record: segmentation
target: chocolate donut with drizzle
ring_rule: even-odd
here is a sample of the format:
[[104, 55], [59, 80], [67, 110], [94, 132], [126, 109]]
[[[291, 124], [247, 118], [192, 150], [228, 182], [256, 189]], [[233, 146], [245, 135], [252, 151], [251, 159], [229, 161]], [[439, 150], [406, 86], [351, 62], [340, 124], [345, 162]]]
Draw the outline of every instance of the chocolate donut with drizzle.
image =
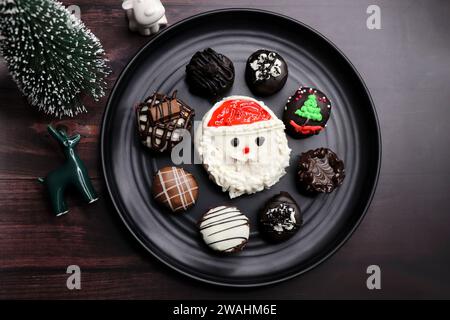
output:
[[167, 166], [157, 171], [154, 177], [152, 187], [152, 194], [155, 200], [160, 204], [175, 212], [185, 211], [195, 205], [199, 195], [199, 189], [198, 184], [194, 176], [190, 173], [181, 168]]
[[142, 144], [149, 148], [153, 151], [160, 152], [170, 151], [177, 144], [182, 141], [182, 134], [181, 130], [190, 130], [192, 124], [192, 120], [195, 114], [193, 110], [181, 100], [176, 97], [177, 91], [174, 91], [172, 95], [168, 96], [162, 93], [155, 93], [146, 99], [136, 107], [136, 117], [139, 136]]
[[319, 148], [301, 154], [299, 164], [298, 178], [300, 184], [305, 191], [315, 193], [329, 193], [342, 184], [345, 177], [345, 173], [344, 164], [332, 150], [325, 148]]
[[215, 251], [223, 253], [231, 253], [241, 251], [248, 241], [250, 232], [249, 219], [236, 207], [220, 206], [209, 210], [209, 211], [204, 214], [199, 223], [199, 229], [204, 241], [209, 247]]
[[218, 53], [211, 48], [207, 48], [194, 54], [186, 68], [187, 82], [192, 93], [209, 98], [214, 98], [222, 95], [231, 88], [234, 82], [235, 75], [234, 66], [231, 60], [223, 54]]

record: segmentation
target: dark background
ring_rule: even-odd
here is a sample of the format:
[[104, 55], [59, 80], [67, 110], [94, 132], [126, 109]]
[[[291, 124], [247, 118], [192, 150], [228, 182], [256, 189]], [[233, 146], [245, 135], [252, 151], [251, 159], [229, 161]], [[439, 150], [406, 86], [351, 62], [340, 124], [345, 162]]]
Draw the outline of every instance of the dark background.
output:
[[[169, 22], [173, 23], [197, 13], [224, 7], [253, 7], [282, 13], [308, 24], [333, 41], [349, 58], [360, 72], [371, 92], [380, 119], [383, 148], [381, 176], [373, 202], [363, 222], [348, 242], [332, 257], [320, 266], [304, 275], [277, 285], [256, 289], [228, 289], [206, 285], [188, 279], [163, 266], [143, 250], [129, 233], [110, 204], [102, 178], [99, 157], [99, 131], [106, 98], [98, 103], [87, 101], [89, 113], [73, 119], [54, 121], [82, 134], [84, 138], [78, 148], [81, 158], [85, 160], [102, 200], [88, 207], [76, 196], [69, 196], [70, 214], [56, 219], [52, 214], [43, 187], [35, 181], [62, 162], [63, 158], [46, 132], [46, 125], [53, 120], [39, 114], [29, 107], [8, 75], [5, 63], [0, 64], [0, 298], [194, 298], [205, 299], [268, 298], [302, 299], [307, 298], [450, 298], [450, 195], [450, 126], [448, 113], [450, 96], [450, 1], [439, 1], [277, 0], [163, 0]], [[75, 4], [81, 6], [81, 18], [103, 43], [113, 71], [109, 79], [109, 89], [127, 62], [148, 39], [129, 32], [120, 0], [63, 0], [64, 5]], [[380, 265], [382, 273], [382, 290], [369, 291], [366, 287], [366, 267], [373, 264]], [[73, 264], [80, 265], [82, 272], [82, 289], [71, 291], [66, 288], [66, 267]], [[371, 3], [381, 7], [382, 30], [369, 30], [366, 26], [366, 9]]]

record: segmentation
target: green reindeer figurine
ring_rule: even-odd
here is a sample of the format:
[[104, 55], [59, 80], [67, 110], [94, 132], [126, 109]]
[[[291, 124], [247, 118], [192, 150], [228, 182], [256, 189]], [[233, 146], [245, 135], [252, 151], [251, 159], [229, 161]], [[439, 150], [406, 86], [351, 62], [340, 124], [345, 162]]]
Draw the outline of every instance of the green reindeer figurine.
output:
[[84, 164], [80, 158], [79, 158], [74, 149], [80, 140], [81, 136], [77, 134], [71, 137], [68, 137], [64, 129], [54, 129], [50, 124], [47, 129], [51, 136], [57, 140], [63, 148], [64, 154], [66, 158], [66, 162], [59, 168], [49, 173], [45, 179], [41, 178], [37, 180], [46, 185], [49, 192], [50, 197], [53, 210], [56, 215], [60, 216], [68, 212], [67, 206], [64, 199], [64, 195], [65, 191], [68, 186], [73, 186], [82, 194], [84, 199], [89, 203], [95, 202], [98, 198], [93, 187]]

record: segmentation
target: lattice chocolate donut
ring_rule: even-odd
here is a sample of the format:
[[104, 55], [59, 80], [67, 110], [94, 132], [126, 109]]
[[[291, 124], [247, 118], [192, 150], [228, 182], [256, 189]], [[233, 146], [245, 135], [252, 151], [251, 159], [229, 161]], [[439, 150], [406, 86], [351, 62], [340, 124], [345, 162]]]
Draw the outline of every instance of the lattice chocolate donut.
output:
[[170, 151], [177, 144], [182, 141], [182, 134], [181, 130], [190, 130], [192, 124], [192, 120], [195, 114], [192, 108], [176, 97], [176, 90], [170, 97], [161, 93], [156, 93], [149, 97], [142, 103], [137, 106], [136, 111], [137, 126], [141, 142], [147, 147], [154, 151], [159, 152]]

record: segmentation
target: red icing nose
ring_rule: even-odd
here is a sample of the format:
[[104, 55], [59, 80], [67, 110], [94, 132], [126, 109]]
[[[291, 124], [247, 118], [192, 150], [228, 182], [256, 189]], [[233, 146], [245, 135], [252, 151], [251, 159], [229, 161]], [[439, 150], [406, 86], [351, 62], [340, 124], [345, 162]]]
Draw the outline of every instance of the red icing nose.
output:
[[250, 152], [250, 148], [247, 146], [243, 149], [243, 153], [246, 154], [248, 154]]

